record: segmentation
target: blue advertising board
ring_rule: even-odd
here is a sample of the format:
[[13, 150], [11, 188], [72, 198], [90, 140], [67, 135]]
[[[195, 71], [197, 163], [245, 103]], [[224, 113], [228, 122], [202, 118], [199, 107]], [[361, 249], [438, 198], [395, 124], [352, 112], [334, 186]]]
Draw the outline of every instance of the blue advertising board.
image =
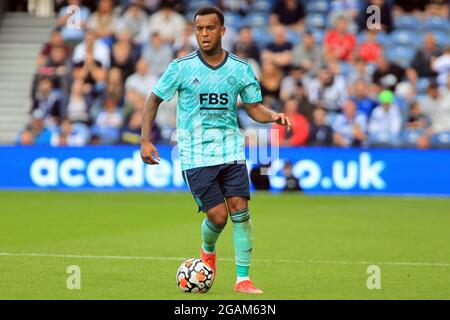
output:
[[[281, 191], [286, 183], [282, 170], [285, 159], [292, 162], [294, 175], [300, 179], [301, 186], [306, 193], [385, 194], [436, 195], [450, 196], [450, 150], [378, 149], [297, 148], [280, 148], [279, 153], [270, 162], [269, 178], [273, 192]], [[158, 146], [162, 162], [157, 166], [146, 165], [141, 161], [139, 149], [134, 146], [91, 146], [79, 148], [61, 147], [24, 147], [2, 146], [0, 150], [0, 189], [24, 189], [89, 190], [151, 190], [162, 191], [187, 190], [181, 172], [176, 148], [169, 146]], [[250, 169], [255, 164], [250, 160], [246, 163]]]

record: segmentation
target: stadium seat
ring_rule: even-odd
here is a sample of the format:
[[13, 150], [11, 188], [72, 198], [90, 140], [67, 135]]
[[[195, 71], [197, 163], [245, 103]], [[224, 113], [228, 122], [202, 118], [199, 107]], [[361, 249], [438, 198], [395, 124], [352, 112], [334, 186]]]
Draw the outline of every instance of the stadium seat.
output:
[[[377, 40], [383, 47], [387, 45], [388, 45], [389, 39], [389, 37], [387, 33], [381, 31], [377, 33]], [[363, 43], [366, 39], [366, 32], [362, 32], [357, 35], [357, 40], [358, 44], [359, 44]]]
[[289, 29], [287, 29], [286, 38], [291, 44], [295, 46], [296, 45], [301, 42], [301, 35], [293, 30]]
[[307, 29], [323, 29], [326, 27], [327, 23], [327, 19], [326, 15], [320, 14], [311, 14], [307, 16], [306, 21], [306, 25]]
[[244, 19], [239, 14], [231, 12], [226, 12], [224, 13], [225, 21], [225, 25], [230, 28], [237, 30], [238, 30], [244, 26]]
[[430, 78], [420, 78], [417, 80], [416, 89], [418, 94], [425, 94], [428, 87], [430, 83]]
[[416, 32], [409, 30], [396, 30], [391, 33], [391, 34], [389, 38], [389, 46], [399, 45], [402, 46], [413, 46], [418, 47], [422, 45], [422, 38], [421, 33], [419, 36], [417, 32]]
[[187, 1], [187, 11], [192, 12], [190, 11], [195, 11], [202, 7], [211, 6], [213, 6], [217, 4], [216, 1], [210, 0], [190, 0], [192, 1]]
[[404, 15], [399, 17], [394, 20], [394, 28], [398, 30], [408, 30], [415, 31], [420, 29], [420, 22], [415, 16], [409, 15]]
[[386, 48], [386, 56], [388, 60], [395, 63], [404, 68], [410, 67], [409, 66], [414, 56], [415, 52], [415, 47], [410, 45], [391, 45]]
[[269, 16], [266, 14], [258, 12], [254, 12], [248, 14], [244, 21], [245, 25], [249, 26], [252, 28], [263, 28], [268, 26], [269, 22]]
[[272, 10], [272, 5], [271, 1], [263, 0], [257, 0], [259, 1], [255, 1], [251, 6], [251, 12], [256, 12], [261, 13], [270, 14], [271, 8]]
[[271, 34], [268, 32], [266, 28], [252, 28], [252, 30], [253, 38], [260, 50], [264, 49], [267, 45], [267, 44], [271, 42], [273, 38]]
[[310, 31], [312, 34], [314, 38], [316, 43], [322, 43], [325, 36], [325, 30], [321, 29], [311, 29]]
[[424, 31], [440, 31], [449, 32], [450, 30], [450, 22], [446, 19], [439, 17], [434, 16], [436, 17], [431, 17], [425, 20], [423, 24], [423, 27]]
[[433, 34], [435, 39], [438, 46], [442, 48], [446, 48], [446, 47], [450, 46], [450, 37], [449, 32], [442, 31], [440, 30], [436, 30], [438, 31], [433, 31]]
[[324, 14], [328, 14], [329, 10], [329, 6], [330, 8], [328, 1], [323, 1], [318, 0], [320, 1], [312, 1], [307, 3], [306, 7], [306, 11], [308, 14], [319, 13]]

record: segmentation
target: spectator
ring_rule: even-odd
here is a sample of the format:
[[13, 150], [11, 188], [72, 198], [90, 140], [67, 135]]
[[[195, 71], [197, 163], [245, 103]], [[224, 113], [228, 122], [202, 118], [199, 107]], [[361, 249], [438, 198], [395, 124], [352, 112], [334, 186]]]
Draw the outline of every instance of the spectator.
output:
[[440, 93], [437, 83], [432, 82], [428, 88], [426, 97], [420, 101], [420, 105], [424, 113], [431, 121], [431, 129], [428, 135], [432, 140], [432, 144], [437, 146], [443, 144], [450, 145], [450, 93], [448, 92]]
[[184, 17], [172, 9], [169, 3], [162, 3], [160, 10], [150, 16], [149, 22], [142, 29], [140, 38], [144, 40], [149, 39], [151, 33], [156, 33], [160, 35], [164, 43], [172, 44], [182, 38], [185, 26], [185, 21]]
[[95, 119], [94, 125], [92, 129], [92, 134], [98, 136], [100, 140], [101, 144], [111, 145], [116, 144], [120, 141], [120, 134], [121, 128], [123, 124], [123, 118], [122, 114], [118, 109], [118, 102], [112, 97], [106, 97], [105, 101], [104, 101], [102, 110], [99, 113]]
[[71, 89], [71, 93], [68, 101], [67, 110], [67, 118], [72, 122], [78, 122], [86, 124], [90, 124], [90, 108], [92, 104], [92, 97], [87, 93], [89, 89], [85, 91], [85, 85], [83, 80], [78, 79], [73, 82]]
[[313, 146], [331, 146], [333, 143], [333, 132], [331, 127], [325, 123], [326, 117], [326, 111], [322, 108], [316, 108], [313, 113], [313, 120], [310, 125], [310, 130], [309, 134], [308, 145]]
[[177, 56], [180, 51], [186, 51], [184, 52], [188, 53], [197, 49], [198, 45], [193, 30], [193, 22], [188, 22], [190, 23], [186, 23], [183, 34], [181, 38], [176, 40], [173, 46], [173, 51], [177, 53], [176, 54]]
[[425, 15], [429, 17], [433, 17], [436, 16], [441, 17], [445, 19], [448, 19], [450, 10], [449, 9], [449, 5], [448, 1], [444, 0], [429, 0], [426, 5], [425, 8]]
[[236, 53], [236, 51], [243, 52], [245, 52], [247, 57], [253, 59], [258, 62], [260, 61], [260, 53], [257, 44], [254, 42], [251, 28], [247, 26], [244, 26], [239, 32], [239, 38], [237, 42], [235, 44], [233, 48], [233, 52]]
[[303, 5], [300, 1], [294, 0], [276, 0], [275, 4], [270, 17], [271, 25], [281, 24], [294, 30], [299, 31], [303, 29], [305, 14], [304, 10]]
[[132, 47], [130, 43], [126, 41], [117, 41], [113, 46], [111, 60], [111, 67], [113, 68], [115, 67], [120, 69], [123, 75], [123, 78], [126, 79], [134, 72], [135, 61], [133, 61], [132, 52]]
[[306, 70], [310, 74], [316, 74], [320, 69], [323, 63], [322, 58], [322, 54], [321, 49], [317, 44], [316, 46], [315, 40], [311, 32], [306, 32], [304, 35], [303, 40], [293, 48], [293, 52], [292, 63], [295, 66], [300, 66]]
[[148, 94], [156, 83], [158, 79], [151, 73], [149, 72], [148, 68], [148, 64], [146, 60], [140, 58], [136, 65], [136, 72], [129, 77], [127, 79], [125, 83], [125, 88], [127, 92], [127, 98], [129, 91], [134, 91], [143, 96], [147, 96]]
[[431, 65], [433, 60], [441, 55], [442, 51], [436, 44], [433, 33], [426, 33], [424, 37], [423, 47], [417, 50], [414, 57], [408, 70], [409, 73], [414, 73], [414, 77], [425, 78], [433, 78], [437, 76], [437, 73], [432, 69]]
[[39, 110], [42, 114], [42, 117], [46, 122], [49, 126], [55, 125], [61, 121], [65, 117], [65, 112], [64, 107], [58, 95], [53, 90], [53, 83], [50, 77], [45, 76], [40, 78], [38, 84], [38, 89], [32, 100], [31, 112], [33, 115], [35, 110]]
[[173, 59], [173, 53], [170, 46], [168, 44], [164, 43], [162, 38], [158, 32], [153, 32], [151, 38], [150, 45], [143, 49], [142, 56], [148, 63], [150, 72], [154, 75], [159, 77], [164, 71]]
[[366, 131], [367, 133], [367, 117], [363, 113], [358, 111], [355, 103], [351, 100], [346, 100], [343, 107], [343, 113], [336, 116], [332, 126], [334, 132], [333, 139], [335, 144], [342, 147], [361, 147], [367, 139]]
[[286, 29], [281, 25], [277, 25], [272, 28], [273, 32], [274, 40], [273, 42], [269, 43], [262, 53], [262, 60], [263, 62], [267, 61], [271, 62], [287, 71], [292, 62], [292, 51], [293, 47], [291, 43], [286, 40]]
[[405, 128], [402, 133], [402, 144], [408, 146], [412, 146], [420, 148], [425, 148], [429, 146], [429, 142], [426, 136], [426, 134], [430, 125], [430, 122], [428, 118], [421, 110], [419, 102], [413, 102], [410, 107], [405, 125]]
[[[340, 111], [342, 107], [343, 103], [347, 98], [347, 91], [345, 81], [342, 76], [335, 76], [326, 68], [322, 68], [319, 72], [316, 78], [312, 79], [309, 84], [308, 92], [308, 96], [311, 103], [316, 104], [320, 103], [328, 112], [335, 113]], [[334, 116], [331, 113], [330, 116]]]
[[95, 30], [87, 30], [86, 32], [84, 41], [76, 46], [74, 52], [73, 56], [73, 60], [74, 64], [79, 64], [85, 61], [88, 54], [92, 55], [94, 60], [100, 63], [103, 68], [110, 68], [110, 50], [107, 45], [97, 38]]
[[70, 58], [67, 54], [64, 46], [52, 46], [49, 57], [47, 59], [44, 65], [38, 69], [38, 74], [50, 76], [54, 82], [55, 88], [61, 90], [61, 94], [65, 96], [69, 94], [70, 87], [70, 83], [72, 71], [72, 64]]
[[372, 63], [368, 63], [361, 58], [357, 58], [354, 60], [349, 61], [347, 73], [346, 77], [347, 83], [352, 84], [356, 82], [356, 81], [360, 79], [364, 79], [366, 82], [371, 83], [372, 81], [372, 76], [374, 71], [374, 67]]
[[287, 131], [286, 127], [282, 125], [276, 124], [272, 125], [271, 136], [271, 143], [276, 145], [285, 146], [305, 146], [308, 140], [309, 130], [309, 126], [306, 117], [298, 112], [299, 106], [297, 100], [293, 99], [289, 99], [285, 104], [284, 108], [284, 112], [289, 118], [292, 124], [292, 128], [291, 131]]
[[286, 182], [285, 186], [283, 190], [285, 192], [297, 192], [302, 191], [300, 184], [299, 179], [294, 176], [293, 171], [293, 166], [291, 162], [289, 161], [285, 161], [283, 169], [283, 174], [286, 180]]
[[353, 87], [353, 93], [351, 98], [356, 105], [358, 111], [364, 114], [369, 120], [372, 110], [377, 106], [377, 102], [369, 96], [369, 84], [363, 79], [358, 79]]
[[81, 80], [87, 84], [86, 89], [86, 93], [90, 94], [94, 97], [101, 95], [105, 89], [107, 73], [107, 69], [103, 67], [99, 61], [95, 60], [92, 51], [88, 51], [85, 56], [83, 60], [78, 63], [74, 65], [73, 78]]
[[399, 107], [394, 104], [394, 94], [388, 90], [384, 90], [380, 93], [378, 98], [380, 105], [375, 108], [372, 113], [369, 122], [368, 132], [369, 134], [369, 142], [371, 145], [386, 146], [398, 146], [399, 142], [400, 134], [402, 127], [402, 116]]
[[273, 63], [268, 61], [267, 62], [263, 62], [262, 67], [261, 73], [260, 84], [262, 95], [266, 101], [270, 104], [275, 104], [275, 108], [280, 99], [281, 82], [283, 78], [283, 74], [280, 68]]
[[[121, 139], [123, 143], [132, 144], [139, 144], [141, 135], [142, 114], [142, 110], [136, 110], [132, 112], [132, 113], [128, 119], [127, 118], [126, 124], [122, 132]], [[151, 141], [154, 141], [155, 143], [159, 142], [161, 137], [159, 129], [157, 125], [158, 124], [154, 124], [151, 131]]]
[[52, 146], [74, 146], [79, 147], [84, 146], [88, 144], [90, 140], [90, 133], [89, 128], [86, 124], [82, 123], [73, 123], [68, 119], [62, 121], [60, 125], [59, 130], [52, 135], [51, 142]]
[[240, 1], [232, 0], [218, 0], [218, 6], [222, 11], [227, 12], [231, 12], [245, 16], [247, 15], [251, 8], [251, 3], [255, 1], [256, 0], [238, 0]]
[[87, 25], [89, 29], [95, 30], [96, 36], [103, 41], [106, 45], [111, 46], [113, 42], [114, 32], [119, 20], [114, 11], [114, 4], [113, 0], [99, 0], [98, 4], [97, 9], [90, 17]]
[[371, 80], [381, 88], [386, 89], [391, 91], [395, 91], [396, 86], [402, 81], [406, 74], [404, 69], [396, 64], [389, 62], [385, 57], [381, 56], [376, 60], [376, 68], [374, 72]]
[[290, 98], [295, 97], [298, 85], [302, 85], [302, 96], [304, 93], [303, 88], [307, 86], [309, 82], [309, 77], [305, 73], [305, 69], [300, 66], [293, 66], [287, 76], [283, 78], [281, 85], [280, 97], [284, 102]]
[[373, 30], [368, 30], [366, 33], [365, 41], [364, 42], [360, 44], [358, 51], [358, 56], [365, 61], [371, 63], [377, 60], [383, 53], [383, 49], [380, 43], [378, 42], [377, 37], [377, 31]]
[[125, 12], [118, 18], [116, 29], [116, 34], [119, 33], [125, 32], [129, 33], [133, 43], [140, 43], [140, 39], [139, 36], [143, 27], [144, 27], [147, 22], [148, 16], [146, 12], [138, 1], [134, 2], [130, 2], [127, 7]]
[[[68, 5], [63, 7], [59, 10], [58, 17], [58, 25], [62, 30], [62, 37], [65, 42], [72, 48], [73, 48], [83, 40], [85, 31], [90, 13], [90, 9], [82, 5], [81, 0], [68, 0], [67, 3]], [[75, 12], [70, 10], [71, 6], [75, 6], [79, 8], [79, 11]], [[70, 19], [74, 19], [73, 22], [79, 22], [79, 25], [75, 26], [71, 25]], [[77, 13], [77, 17], [72, 16]]]
[[21, 133], [20, 131], [17, 141], [17, 145], [50, 145], [52, 133], [49, 129], [45, 127], [45, 114], [41, 110], [37, 109], [32, 112], [31, 117], [31, 121]]
[[438, 75], [437, 80], [439, 84], [439, 85], [444, 86], [447, 84], [447, 79], [450, 72], [450, 46], [448, 46], [445, 50], [443, 54], [432, 61], [432, 68]]
[[62, 46], [64, 49], [67, 57], [70, 57], [72, 52], [71, 51], [70, 47], [65, 43], [63, 38], [62, 37], [61, 31], [58, 27], [51, 32], [50, 41], [44, 44], [42, 47], [37, 60], [37, 65], [38, 67], [44, 65], [49, 57], [51, 52], [51, 50], [54, 46], [58, 46], [58, 47]]
[[331, 29], [325, 34], [324, 43], [324, 55], [326, 60], [332, 60], [336, 59], [343, 60], [348, 60], [351, 56], [356, 47], [356, 39], [354, 35], [348, 31], [348, 22], [346, 16], [339, 16], [336, 20], [335, 28]]
[[118, 68], [111, 68], [108, 72], [106, 83], [106, 95], [107, 95], [116, 101], [119, 107], [123, 106], [124, 102], [124, 87], [123, 76], [121, 70]]

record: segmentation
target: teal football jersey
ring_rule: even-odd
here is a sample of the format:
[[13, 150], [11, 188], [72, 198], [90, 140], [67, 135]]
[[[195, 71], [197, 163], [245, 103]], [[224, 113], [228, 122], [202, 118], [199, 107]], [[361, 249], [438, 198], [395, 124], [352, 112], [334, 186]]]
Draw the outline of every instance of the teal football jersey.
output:
[[236, 102], [239, 95], [244, 103], [256, 103], [262, 101], [261, 90], [258, 82], [249, 64], [232, 53], [227, 52], [223, 62], [219, 66], [213, 67], [204, 60], [199, 51], [195, 51], [184, 57], [172, 61], [153, 89], [153, 93], [164, 100], [170, 100], [178, 91], [177, 122], [177, 130], [179, 154], [182, 170], [200, 167], [217, 165], [236, 161], [245, 160], [245, 137], [238, 127]]

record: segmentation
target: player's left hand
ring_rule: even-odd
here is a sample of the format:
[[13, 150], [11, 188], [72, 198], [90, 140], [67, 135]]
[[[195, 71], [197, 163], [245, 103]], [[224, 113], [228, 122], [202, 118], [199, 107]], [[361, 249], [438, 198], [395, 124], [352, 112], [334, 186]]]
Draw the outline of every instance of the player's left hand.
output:
[[292, 125], [290, 120], [289, 117], [282, 113], [274, 113], [272, 117], [272, 122], [274, 122], [280, 125], [286, 126], [288, 131], [289, 131], [292, 129]]

